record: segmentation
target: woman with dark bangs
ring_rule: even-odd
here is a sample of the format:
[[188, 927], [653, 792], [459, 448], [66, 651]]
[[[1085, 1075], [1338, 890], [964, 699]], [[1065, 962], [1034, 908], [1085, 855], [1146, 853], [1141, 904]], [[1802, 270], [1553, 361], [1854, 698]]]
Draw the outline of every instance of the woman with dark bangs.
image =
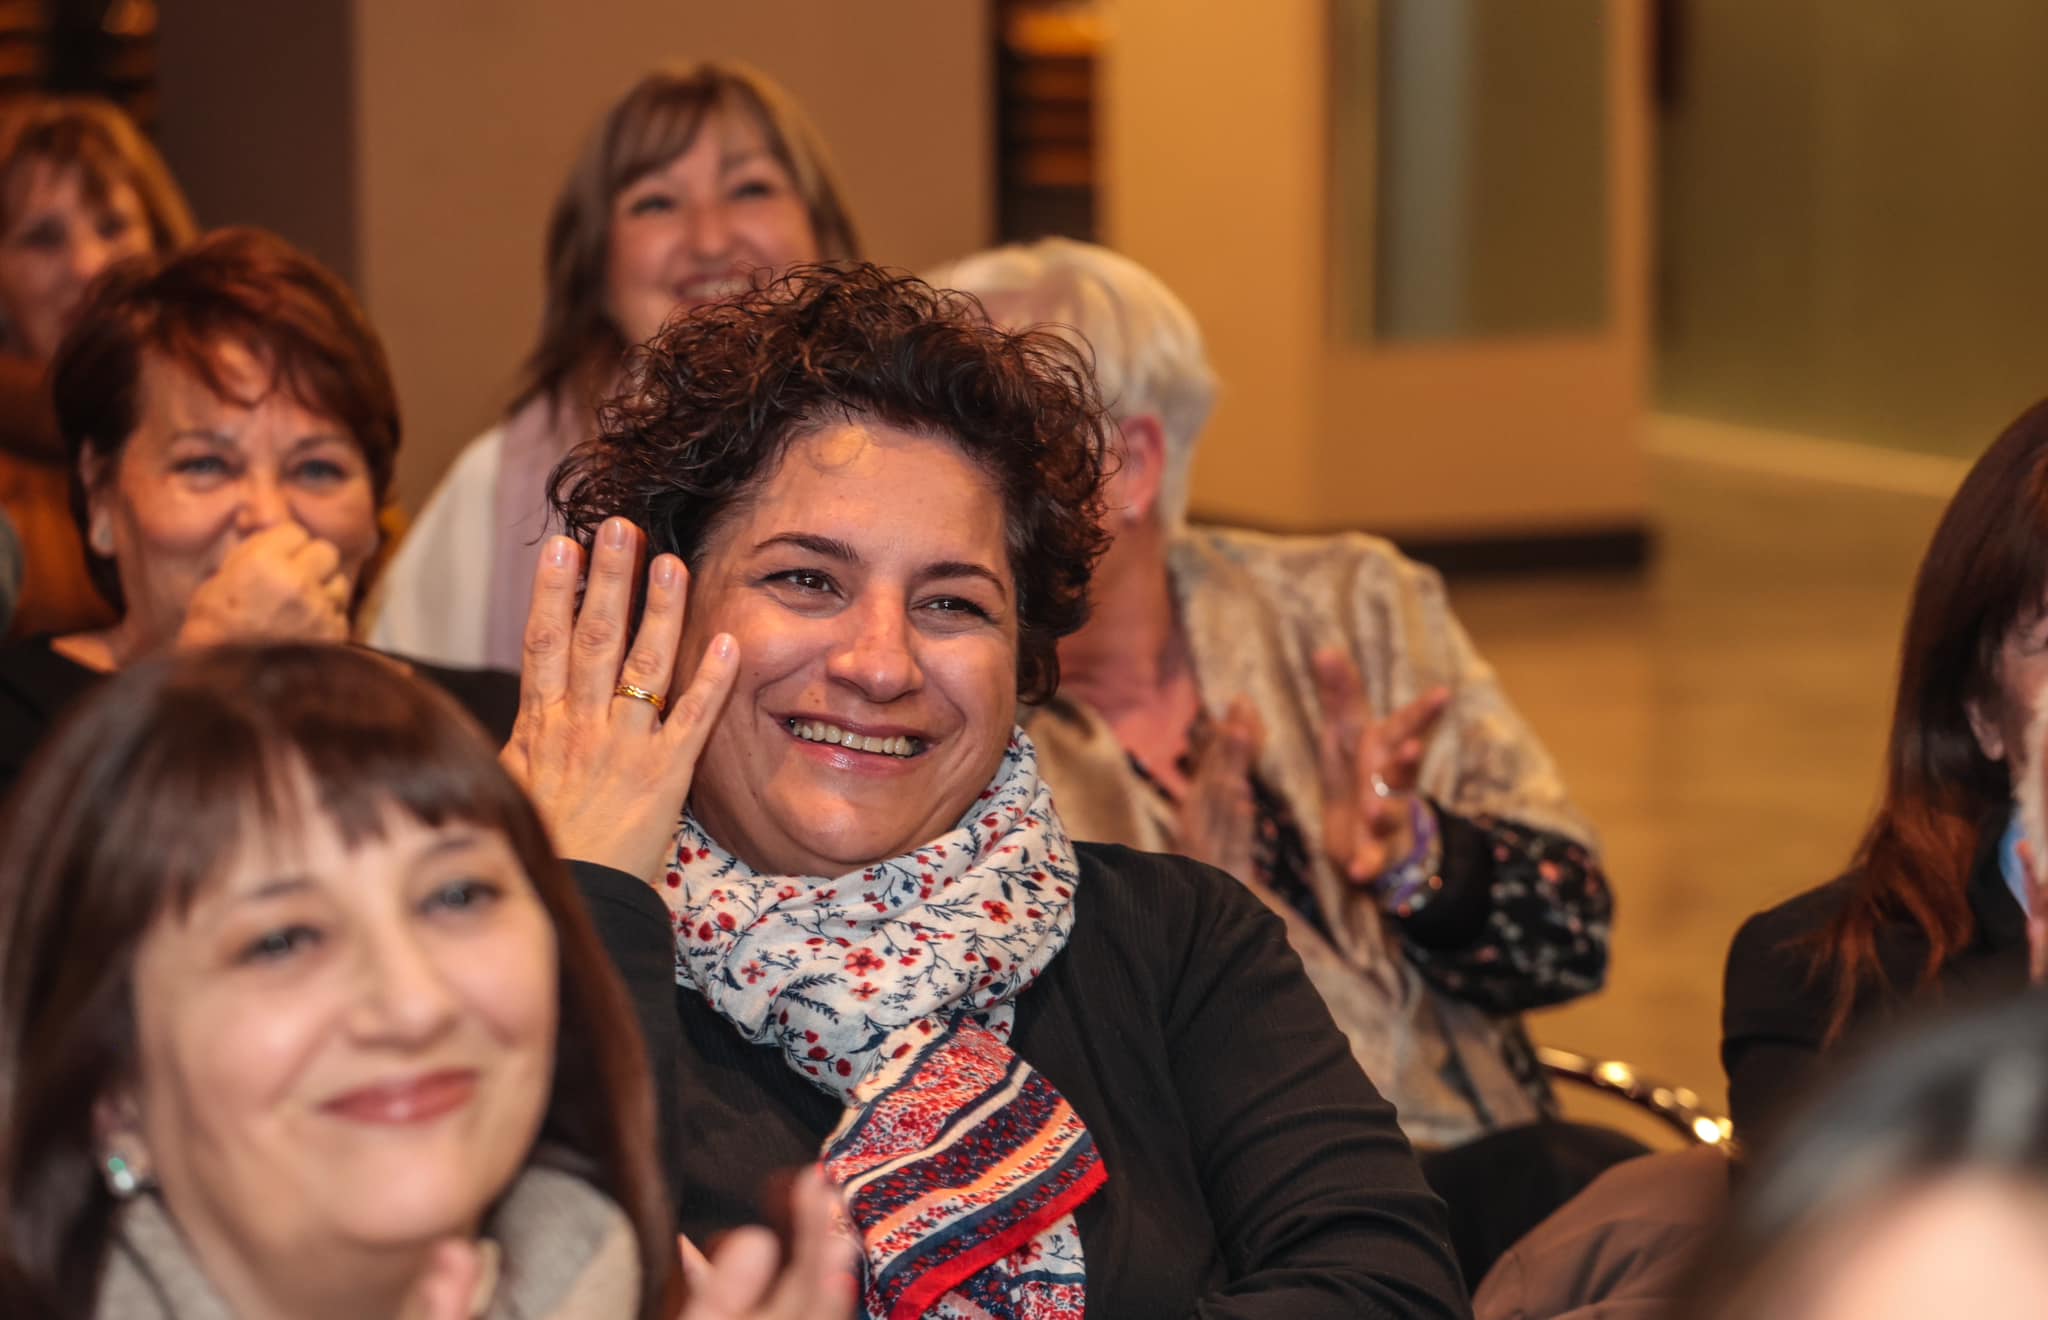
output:
[[760, 72], [734, 62], [709, 61], [648, 74], [606, 112], [585, 142], [554, 203], [544, 252], [545, 302], [538, 340], [525, 365], [524, 381], [505, 419], [462, 451], [412, 527], [380, 583], [368, 640], [382, 649], [452, 665], [517, 669], [529, 591], [546, 522], [546, 479], [571, 448], [596, 434], [595, 407], [617, 384], [625, 352], [653, 336], [668, 318], [728, 296], [799, 261], [856, 259], [860, 248], [821, 138], [790, 96]]
[[1811, 1080], [1838, 1040], [1890, 1018], [1911, 999], [2007, 994], [2028, 979], [2028, 893], [2019, 851], [2023, 832], [2011, 807], [2012, 785], [2028, 751], [2023, 735], [2048, 677], [2048, 401], [2024, 412], [1975, 463], [1944, 512], [1919, 570], [1906, 624], [1881, 804], [1845, 876], [1750, 918], [1734, 938], [1727, 965], [1723, 1049], [1733, 1117], [1744, 1140], [1754, 1140]]
[[107, 623], [112, 613], [91, 582], [68, 508], [69, 473], [62, 440], [51, 416], [44, 380], [46, 368], [92, 280], [109, 265], [127, 257], [168, 254], [192, 240], [195, 229], [188, 205], [152, 144], [116, 106], [91, 97], [23, 99], [0, 115], [0, 514], [14, 521], [26, 551], [26, 574], [11, 636], [72, 632]]
[[795, 1260], [778, 1273], [764, 1230], [748, 1230], [683, 1296], [644, 1060], [624, 992], [532, 807], [499, 765], [492, 742], [447, 698], [376, 655], [328, 646], [221, 647], [128, 668], [85, 702], [51, 739], [0, 822], [0, 1312], [15, 1320], [206, 1320], [336, 1316], [442, 1320], [811, 1320], [845, 1314], [849, 1295], [829, 1197], [814, 1175], [796, 1191]]

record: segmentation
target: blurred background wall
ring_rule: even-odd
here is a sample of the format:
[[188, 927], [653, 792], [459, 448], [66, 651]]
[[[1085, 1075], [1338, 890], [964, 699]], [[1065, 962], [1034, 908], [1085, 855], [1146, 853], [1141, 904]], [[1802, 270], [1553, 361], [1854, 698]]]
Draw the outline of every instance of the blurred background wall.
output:
[[1665, 5], [1674, 55], [1661, 132], [1658, 404], [1674, 412], [1932, 454], [1974, 457], [2003, 423], [2043, 392], [2048, 358], [2048, 177], [2040, 168], [2040, 126], [2048, 120], [2048, 84], [2040, 75], [2040, 53], [2048, 48], [2048, 7], [2035, 0], [1977, 0], [1939, 7], [1906, 0], [1691, 0]]

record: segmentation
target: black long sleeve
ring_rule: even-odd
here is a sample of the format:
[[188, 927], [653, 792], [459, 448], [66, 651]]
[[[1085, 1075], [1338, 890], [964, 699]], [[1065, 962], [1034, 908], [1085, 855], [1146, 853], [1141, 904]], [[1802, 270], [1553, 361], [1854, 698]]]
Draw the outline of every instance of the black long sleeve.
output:
[[[1229, 877], [1178, 859], [1082, 845], [1075, 929], [1067, 947], [1019, 1002], [1013, 1046], [1064, 1093], [1089, 1126], [1108, 1171], [1108, 1184], [1076, 1213], [1088, 1265], [1088, 1314], [1126, 1320], [1316, 1320], [1320, 1317], [1458, 1317], [1468, 1313], [1438, 1203], [1427, 1190], [1390, 1108], [1363, 1077], [1285, 941], [1282, 925]], [[692, 990], [675, 986], [667, 911], [652, 889], [617, 873], [580, 865], [576, 870], [606, 945], [621, 966], [652, 1054], [681, 1226], [697, 1241], [763, 1216], [761, 1199], [774, 1174], [813, 1160], [841, 1113], [836, 1100], [793, 1073], [774, 1048], [749, 1045]]]

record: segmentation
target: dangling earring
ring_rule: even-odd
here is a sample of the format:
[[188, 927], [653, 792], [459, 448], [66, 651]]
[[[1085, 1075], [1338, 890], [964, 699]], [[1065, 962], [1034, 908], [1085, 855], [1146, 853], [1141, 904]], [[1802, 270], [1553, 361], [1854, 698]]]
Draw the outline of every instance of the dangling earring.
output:
[[125, 1201], [145, 1190], [151, 1185], [150, 1179], [119, 1153], [110, 1153], [103, 1159], [103, 1175], [109, 1190], [116, 1199]]
[[90, 526], [89, 545], [95, 554], [103, 558], [111, 558], [114, 553], [113, 539], [110, 527], [104, 519], [94, 518]]

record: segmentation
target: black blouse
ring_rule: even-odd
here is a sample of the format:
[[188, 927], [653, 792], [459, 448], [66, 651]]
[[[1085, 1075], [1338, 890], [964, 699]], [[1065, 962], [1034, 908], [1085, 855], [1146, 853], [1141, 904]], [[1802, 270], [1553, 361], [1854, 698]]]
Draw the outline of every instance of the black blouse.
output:
[[[1835, 1052], [1825, 1039], [1835, 991], [1831, 976], [1815, 976], [1810, 941], [1826, 927], [1855, 889], [1857, 877], [1852, 873], [1749, 918], [1734, 937], [1727, 960], [1724, 989], [1722, 1056], [1728, 1080], [1730, 1113], [1739, 1134], [1750, 1147], [1769, 1137], [1800, 1096], [1813, 1089], [1826, 1071], [1825, 1058]], [[1842, 1043], [1853, 1044], [1913, 1009], [2016, 994], [2026, 986], [2028, 951], [2025, 916], [2003, 878], [1998, 853], [2010, 814], [1998, 811], [1982, 823], [1966, 893], [1977, 925], [1973, 940], [1939, 969], [1931, 985], [1919, 985], [1929, 948], [1920, 928], [1901, 918], [1878, 928], [1875, 951], [1883, 976], [1864, 984], [1852, 1005]]]
[[[1092, 1130], [1109, 1182], [1075, 1213], [1086, 1256], [1089, 1315], [1126, 1320], [1190, 1316], [1268, 1320], [1469, 1315], [1439, 1203], [1428, 1191], [1391, 1109], [1361, 1073], [1289, 947], [1280, 921], [1227, 875], [1184, 859], [1080, 843], [1075, 925], [1067, 946], [1018, 1002], [1012, 1045], [1062, 1092]], [[621, 873], [579, 863], [576, 869], [601, 937], [625, 976], [654, 1060], [666, 1155], [683, 1231], [700, 1242], [736, 1225], [765, 1219], [759, 1199], [770, 1175], [814, 1161], [842, 1113], [839, 1102], [792, 1071], [774, 1047], [749, 1044], [691, 988], [677, 985], [668, 909], [648, 885]]]

